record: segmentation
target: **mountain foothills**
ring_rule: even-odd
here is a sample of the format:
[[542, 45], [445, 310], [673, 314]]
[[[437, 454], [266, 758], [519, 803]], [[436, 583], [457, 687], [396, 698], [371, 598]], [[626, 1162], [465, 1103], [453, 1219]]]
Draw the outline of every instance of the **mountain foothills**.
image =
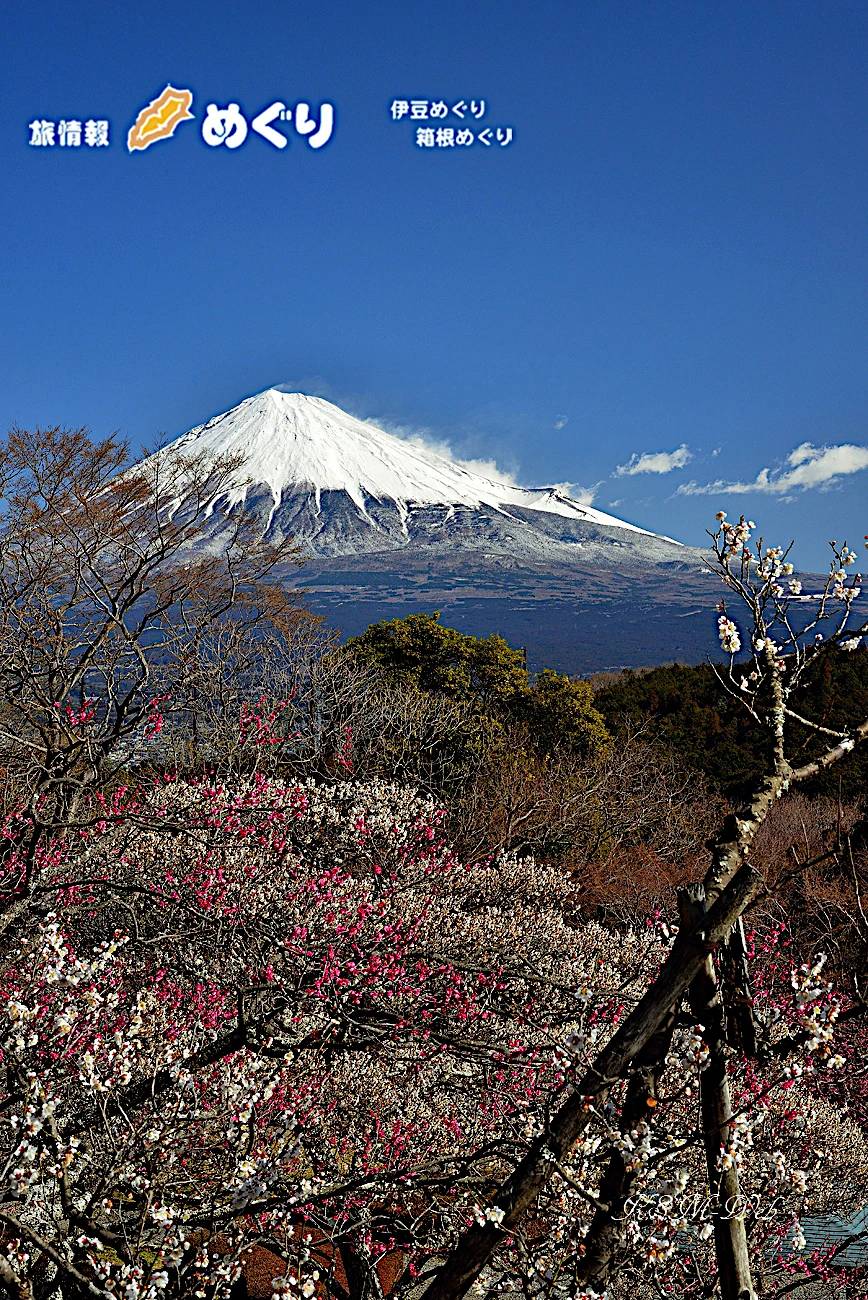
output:
[[373, 621], [440, 609], [444, 622], [474, 636], [500, 632], [511, 643], [526, 646], [530, 667], [583, 672], [678, 659], [693, 660], [716, 648], [713, 608], [718, 589], [702, 568], [702, 553], [574, 500], [562, 487], [525, 488], [494, 470], [456, 461], [417, 438], [403, 438], [355, 417], [322, 398], [270, 388], [184, 434], [157, 454], [162, 456], [207, 454], [233, 458], [238, 465], [201, 514], [201, 546], [218, 551], [241, 510], [253, 513], [267, 542], [296, 541], [308, 559], [302, 573], [287, 565], [285, 582], [305, 585], [311, 604], [348, 635], [358, 634]]

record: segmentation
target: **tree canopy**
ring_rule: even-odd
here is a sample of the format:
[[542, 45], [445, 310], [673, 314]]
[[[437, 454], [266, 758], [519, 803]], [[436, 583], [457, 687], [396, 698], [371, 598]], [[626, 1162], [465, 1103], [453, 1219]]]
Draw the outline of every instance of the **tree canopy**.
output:
[[362, 635], [347, 642], [347, 650], [361, 662], [377, 667], [384, 675], [424, 691], [437, 693], [525, 731], [531, 747], [546, 753], [558, 748], [586, 754], [601, 753], [610, 741], [604, 720], [595, 705], [591, 685], [547, 669], [531, 680], [522, 651], [512, 648], [499, 634], [476, 638], [440, 624], [439, 611], [373, 623]]

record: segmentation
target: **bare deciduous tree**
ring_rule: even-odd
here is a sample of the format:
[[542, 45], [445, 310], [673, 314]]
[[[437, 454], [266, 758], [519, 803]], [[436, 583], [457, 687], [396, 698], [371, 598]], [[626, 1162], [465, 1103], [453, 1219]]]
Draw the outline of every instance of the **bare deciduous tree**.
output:
[[237, 463], [194, 454], [159, 452], [131, 469], [125, 444], [113, 436], [96, 442], [83, 430], [13, 430], [0, 450], [0, 757], [5, 771], [9, 820], [4, 837], [5, 861], [16, 863], [16, 872], [3, 878], [1, 928], [26, 907], [38, 873], [40, 851], [51, 834], [73, 835], [102, 813], [87, 806], [87, 799], [141, 737], [156, 733], [171, 714], [195, 717], [202, 696], [213, 693], [215, 672], [257, 653], [260, 634], [292, 639], [317, 621], [272, 578], [277, 565], [299, 558], [292, 545], [265, 546], [243, 512], [233, 516], [224, 551], [217, 555], [190, 550], [202, 516], [225, 491]]

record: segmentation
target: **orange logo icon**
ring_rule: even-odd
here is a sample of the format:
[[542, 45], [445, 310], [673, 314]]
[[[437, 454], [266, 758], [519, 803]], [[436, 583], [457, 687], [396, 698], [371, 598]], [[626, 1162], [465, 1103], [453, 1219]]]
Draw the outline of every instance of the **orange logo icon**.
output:
[[152, 144], [171, 137], [178, 126], [184, 121], [192, 119], [194, 115], [189, 111], [193, 100], [193, 92], [167, 85], [161, 94], [138, 113], [135, 123], [128, 132], [127, 147], [130, 152], [147, 149]]

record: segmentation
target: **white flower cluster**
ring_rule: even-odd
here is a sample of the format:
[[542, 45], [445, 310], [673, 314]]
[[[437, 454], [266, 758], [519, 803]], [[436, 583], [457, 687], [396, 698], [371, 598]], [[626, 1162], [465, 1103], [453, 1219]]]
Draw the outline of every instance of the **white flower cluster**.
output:
[[746, 520], [745, 516], [742, 516], [737, 524], [733, 525], [726, 522], [726, 512], [718, 511], [715, 515], [719, 525], [724, 549], [729, 555], [743, 555], [749, 557], [750, 553], [748, 544], [751, 537], [751, 532], [756, 526], [754, 522]]
[[473, 1216], [476, 1223], [480, 1226], [484, 1226], [489, 1222], [499, 1226], [502, 1222], [505, 1216], [504, 1210], [497, 1206], [489, 1206], [484, 1209], [478, 1204], [473, 1204]]
[[673, 1072], [672, 1087], [688, 1088], [688, 1096], [695, 1080], [708, 1066], [710, 1058], [709, 1048], [704, 1040], [704, 1028], [701, 1024], [689, 1028], [683, 1027], [676, 1028], [666, 1060], [666, 1069]]
[[782, 546], [768, 548], [759, 554], [757, 564], [757, 573], [759, 577], [773, 584], [779, 577], [792, 575], [794, 568], [792, 563], [784, 561], [782, 557], [784, 553]]
[[[827, 1062], [839, 1060], [831, 1054], [830, 1045], [834, 1035], [835, 1025], [841, 1010], [840, 1000], [832, 991], [832, 986], [820, 976], [827, 959], [826, 954], [820, 953], [813, 964], [805, 963], [791, 973], [791, 983], [802, 1026], [810, 1033], [807, 1045], [809, 1053], [821, 1048]], [[829, 1068], [837, 1068], [834, 1064]]]
[[741, 642], [739, 630], [735, 622], [722, 613], [718, 619], [718, 635], [723, 649], [729, 654], [733, 655], [741, 649]]

